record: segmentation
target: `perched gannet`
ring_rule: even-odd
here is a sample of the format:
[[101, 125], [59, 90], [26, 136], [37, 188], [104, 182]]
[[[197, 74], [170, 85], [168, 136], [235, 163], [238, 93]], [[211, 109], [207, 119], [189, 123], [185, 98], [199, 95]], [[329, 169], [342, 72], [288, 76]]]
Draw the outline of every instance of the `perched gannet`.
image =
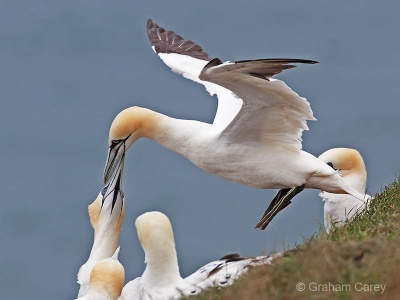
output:
[[139, 299], [146, 300], [150, 299], [155, 300], [176, 299], [184, 296], [195, 295], [199, 293], [203, 290], [212, 287], [221, 287], [229, 285], [240, 276], [247, 271], [249, 267], [270, 264], [272, 257], [262, 256], [254, 258], [243, 258], [236, 254], [226, 256], [217, 261], [208, 264], [183, 280], [180, 274], [172, 227], [171, 223], [167, 216], [160, 212], [154, 211], [145, 213], [137, 218], [135, 223], [139, 239], [145, 253], [146, 268], [142, 276], [135, 279], [127, 283], [123, 289], [120, 300]]
[[[345, 182], [361, 193], [365, 193], [366, 189], [367, 173], [365, 165], [362, 157], [358, 151], [354, 149], [344, 148], [335, 148], [328, 150], [319, 156], [319, 159], [326, 163], [340, 174]], [[364, 196], [367, 202], [365, 203], [359, 201], [353, 197], [345, 194], [336, 194], [322, 191], [320, 194], [324, 202], [324, 223], [326, 230], [328, 233], [334, 224], [341, 225], [347, 220], [351, 219], [356, 215], [363, 212], [369, 202], [373, 198], [369, 195]]]
[[90, 255], [86, 263], [80, 268], [77, 276], [80, 287], [78, 298], [86, 295], [89, 285], [89, 280], [92, 269], [97, 262], [103, 259], [111, 257], [118, 247], [118, 240], [125, 212], [124, 197], [121, 187], [123, 167], [123, 160], [122, 160], [110, 181], [101, 191], [94, 202], [88, 207], [89, 217], [94, 230], [94, 240]]
[[77, 299], [81, 300], [117, 300], [121, 294], [123, 286], [124, 286], [125, 274], [124, 268], [118, 259], [118, 256], [120, 248], [118, 247], [113, 256], [109, 258], [103, 259], [97, 262], [94, 266], [90, 274], [89, 286], [86, 295]]
[[344, 182], [338, 173], [314, 156], [301, 150], [301, 132], [308, 129], [306, 121], [314, 119], [309, 103], [293, 91], [282, 81], [270, 78], [286, 69], [295, 67], [292, 63], [316, 63], [315, 61], [296, 59], [271, 59], [249, 60], [222, 63], [219, 59], [209, 60], [208, 56], [196, 43], [184, 39], [172, 31], [166, 30], [149, 20], [147, 30], [153, 49], [172, 70], [204, 85], [209, 92], [218, 96], [218, 108], [213, 124], [190, 120], [175, 119], [145, 108], [137, 107], [128, 108], [119, 113], [112, 123], [109, 134], [109, 151], [104, 173], [104, 182], [108, 182], [115, 168], [131, 145], [141, 137], [149, 138], [190, 160], [194, 164], [206, 171], [235, 182], [262, 189], [282, 189], [271, 203], [256, 228], [264, 229], [275, 215], [290, 203], [291, 198], [305, 188], [313, 188], [335, 193], [348, 193], [363, 201], [363, 195]]

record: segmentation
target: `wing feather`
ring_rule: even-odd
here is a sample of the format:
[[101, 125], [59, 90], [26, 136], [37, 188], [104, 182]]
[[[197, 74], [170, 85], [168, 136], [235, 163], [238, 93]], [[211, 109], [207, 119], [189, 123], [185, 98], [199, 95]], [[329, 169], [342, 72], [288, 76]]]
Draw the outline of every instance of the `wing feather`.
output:
[[[252, 267], [270, 265], [273, 258], [277, 257], [277, 255], [270, 256], [248, 257], [242, 257], [238, 254], [230, 254], [218, 260], [209, 263], [199, 269], [191, 275], [184, 279], [185, 283], [198, 289], [202, 290], [214, 287], [223, 287], [231, 285], [236, 280], [248, 271]], [[185, 290], [184, 294], [189, 294]]]
[[221, 64], [219, 60], [211, 60], [209, 64], [204, 67], [199, 76], [201, 80], [208, 81], [226, 88], [243, 100], [243, 107], [233, 120], [221, 134], [228, 139], [237, 143], [258, 142], [269, 145], [280, 146], [295, 150], [301, 150], [301, 137], [303, 130], [308, 130], [306, 120], [315, 120], [309, 103], [305, 98], [301, 97], [286, 85], [283, 81], [271, 78], [284, 70], [295, 67], [294, 63], [317, 63], [313, 61], [297, 59], [260, 59], [260, 60], [229, 62]]
[[206, 90], [212, 95], [216, 94], [218, 98], [218, 108], [214, 119], [213, 124], [222, 130], [230, 123], [239, 111], [242, 105], [243, 101], [230, 91], [221, 86], [205, 81], [199, 80], [199, 75], [201, 71], [210, 60], [207, 53], [205, 53], [202, 47], [191, 41], [183, 38], [172, 31], [164, 29], [149, 19], [147, 25], [147, 33], [153, 49], [156, 52], [166, 65], [170, 67], [172, 71], [181, 75], [186, 78], [201, 84], [205, 86]]
[[206, 61], [210, 60], [207, 53], [203, 51], [202, 47], [190, 40], [187, 40], [178, 35], [174, 32], [163, 28], [159, 26], [150, 19], [148, 19], [147, 26], [147, 30], [148, 36], [153, 47], [156, 53], [176, 53], [189, 56]]

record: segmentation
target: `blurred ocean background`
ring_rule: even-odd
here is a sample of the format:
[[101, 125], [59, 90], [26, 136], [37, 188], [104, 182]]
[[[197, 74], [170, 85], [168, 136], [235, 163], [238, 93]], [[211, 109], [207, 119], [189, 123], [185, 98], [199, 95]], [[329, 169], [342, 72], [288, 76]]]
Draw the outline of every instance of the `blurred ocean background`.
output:
[[[174, 117], [212, 122], [217, 102], [201, 86], [172, 73], [152, 51], [146, 33], [146, 22], [148, 18], [201, 45], [210, 56], [226, 60], [286, 57], [318, 60], [321, 64], [301, 66], [278, 75], [295, 91], [309, 100], [318, 121], [309, 123], [310, 131], [303, 133], [303, 149], [317, 156], [331, 147], [350, 147], [358, 149], [363, 156], [369, 172], [367, 193], [374, 194], [395, 177], [400, 167], [400, 12], [399, 1], [232, 1], [54, 1], [0, 0], [0, 290], [2, 299], [75, 299], [77, 292], [76, 273], [89, 256], [93, 235], [86, 210], [102, 187], [102, 174], [107, 152], [108, 128], [119, 110], [135, 105], [146, 107]], [[183, 158], [148, 140], [138, 140], [127, 155], [123, 182], [127, 211], [120, 239], [121, 251], [120, 258], [125, 267], [127, 282], [144, 271], [144, 256], [134, 229], [135, 218], [145, 211], [158, 210], [167, 214], [173, 223], [182, 276], [186, 276], [208, 262], [231, 252], [249, 256], [289, 248], [318, 232], [323, 221], [323, 204], [316, 190], [304, 191], [262, 232], [253, 228], [277, 190], [259, 190], [233, 183], [202, 171]]]

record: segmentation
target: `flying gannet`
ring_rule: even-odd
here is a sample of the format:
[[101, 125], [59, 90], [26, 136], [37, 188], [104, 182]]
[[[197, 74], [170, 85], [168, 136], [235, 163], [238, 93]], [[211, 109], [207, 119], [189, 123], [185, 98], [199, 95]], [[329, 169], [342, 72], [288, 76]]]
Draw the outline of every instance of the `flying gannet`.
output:
[[108, 182], [118, 164], [131, 145], [138, 139], [142, 137], [148, 138], [181, 155], [203, 170], [235, 182], [261, 189], [281, 189], [269, 206], [256, 227], [263, 230], [278, 212], [287, 206], [295, 195], [305, 188], [311, 188], [339, 194], [348, 193], [364, 202], [363, 195], [344, 182], [338, 173], [314, 156], [302, 150], [301, 137], [303, 130], [308, 130], [306, 120], [315, 120], [309, 103], [292, 90], [282, 81], [271, 77], [287, 69], [294, 68], [296, 63], [312, 64], [316, 61], [297, 59], [270, 59], [246, 60], [223, 63], [217, 58], [211, 60], [199, 45], [161, 27], [149, 19], [147, 30], [153, 49], [172, 70], [192, 80], [203, 84], [210, 93], [218, 95], [218, 107], [213, 124], [193, 120], [175, 119], [148, 109], [135, 106], [125, 109], [117, 115], [111, 126], [109, 134], [109, 149], [104, 174], [104, 183]]
[[[319, 156], [319, 159], [326, 163], [340, 174], [344, 181], [361, 193], [365, 193], [366, 189], [367, 173], [365, 165], [362, 157], [358, 151], [354, 149], [344, 148], [335, 148], [328, 150]], [[327, 233], [331, 230], [334, 225], [342, 226], [346, 220], [350, 220], [356, 215], [361, 213], [366, 209], [367, 205], [372, 198], [370, 195], [365, 195], [366, 203], [361, 202], [349, 195], [345, 194], [337, 194], [321, 191], [320, 195], [324, 202], [324, 223]]]
[[185, 278], [180, 275], [173, 231], [171, 223], [168, 217], [160, 212], [155, 211], [145, 213], [138, 217], [135, 223], [139, 239], [145, 254], [145, 259], [146, 267], [143, 275], [127, 283], [123, 289], [121, 296], [118, 300], [130, 300], [134, 299], [149, 300], [156, 300], [177, 299], [183, 296], [189, 296], [198, 294], [205, 289], [213, 287], [224, 287], [230, 285], [250, 268], [257, 266], [261, 266], [270, 264], [272, 259], [281, 255], [280, 253], [273, 256], [262, 256], [251, 258], [241, 257], [237, 254], [233, 254], [225, 256], [219, 260], [210, 263], [201, 268], [191, 275]]

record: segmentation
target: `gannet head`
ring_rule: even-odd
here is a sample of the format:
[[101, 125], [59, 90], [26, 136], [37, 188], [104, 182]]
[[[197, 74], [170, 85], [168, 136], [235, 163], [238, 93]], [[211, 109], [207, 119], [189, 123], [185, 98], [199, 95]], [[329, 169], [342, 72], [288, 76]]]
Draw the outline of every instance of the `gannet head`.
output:
[[137, 218], [135, 224], [138, 236], [146, 255], [146, 262], [150, 263], [153, 259], [157, 261], [159, 257], [162, 260], [167, 258], [166, 256], [171, 252], [176, 256], [175, 244], [172, 226], [168, 217], [163, 213], [156, 211], [152, 211], [143, 214]]
[[337, 170], [344, 180], [359, 191], [364, 193], [367, 177], [367, 173], [365, 165], [362, 157], [358, 151], [354, 149], [348, 148], [333, 148], [321, 154], [318, 158], [333, 168], [333, 169]]
[[121, 294], [124, 283], [125, 276], [125, 272], [124, 268], [118, 259], [119, 247], [118, 247], [113, 256], [109, 258], [98, 261], [91, 271], [89, 285], [88, 296], [94, 295], [103, 295], [108, 297], [108, 299], [117, 299]]
[[135, 106], [126, 109], [120, 112], [115, 118], [110, 128], [109, 135], [109, 148], [106, 165], [104, 170], [103, 177], [104, 183], [107, 184], [115, 170], [124, 158], [124, 154], [135, 141], [141, 137], [146, 136], [151, 132], [156, 124], [157, 118], [155, 113], [147, 109]]

